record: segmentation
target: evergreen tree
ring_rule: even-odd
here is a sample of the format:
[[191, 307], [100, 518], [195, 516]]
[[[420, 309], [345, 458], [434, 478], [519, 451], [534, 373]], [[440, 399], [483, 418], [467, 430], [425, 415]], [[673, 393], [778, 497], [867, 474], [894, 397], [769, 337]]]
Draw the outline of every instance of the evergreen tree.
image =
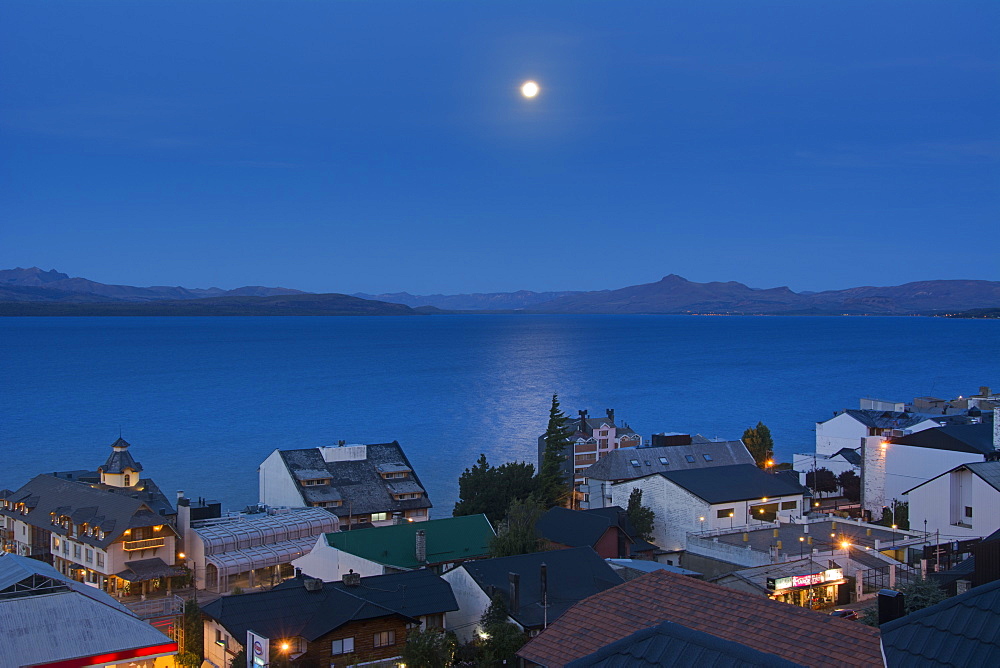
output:
[[853, 502], [860, 502], [861, 498], [861, 481], [859, 476], [852, 470], [846, 470], [837, 477], [837, 481], [843, 491], [844, 497]]
[[628, 519], [636, 533], [644, 540], [650, 541], [653, 533], [655, 514], [650, 508], [642, 505], [642, 497], [643, 493], [641, 489], [635, 487], [630, 495], [627, 510]]
[[[183, 614], [183, 627], [184, 651], [180, 662], [184, 665], [200, 666], [204, 658], [203, 635], [203, 622], [200, 608], [194, 599], [190, 599], [184, 603]], [[182, 663], [186, 659], [191, 661], [190, 665]]]
[[769, 468], [768, 462], [773, 463], [773, 456], [774, 442], [768, 427], [759, 421], [756, 427], [746, 429], [743, 434], [742, 439], [744, 444], [754, 459], [757, 466], [763, 469]]
[[490, 542], [490, 553], [492, 557], [503, 557], [536, 552], [540, 550], [541, 542], [537, 536], [535, 526], [538, 519], [544, 511], [536, 498], [532, 496], [525, 500], [515, 500], [511, 505], [504, 520], [499, 527], [496, 535]]
[[539, 499], [545, 509], [564, 504], [569, 497], [572, 490], [572, 481], [567, 481], [564, 465], [567, 460], [565, 450], [571, 443], [572, 434], [568, 427], [568, 419], [561, 411], [557, 395], [553, 394], [548, 425], [543, 438], [545, 444], [538, 474], [538, 487]]
[[480, 458], [474, 466], [465, 470], [459, 478], [459, 501], [454, 505], [453, 516], [470, 515], [484, 513], [495, 527], [503, 518], [513, 501], [525, 499], [534, 492], [537, 482], [534, 476], [534, 465], [523, 462], [509, 462], [497, 467], [490, 466], [485, 455], [481, 454]]
[[453, 633], [447, 633], [438, 629], [415, 629], [408, 632], [402, 654], [402, 662], [409, 668], [436, 668], [451, 665], [457, 648], [457, 639]]

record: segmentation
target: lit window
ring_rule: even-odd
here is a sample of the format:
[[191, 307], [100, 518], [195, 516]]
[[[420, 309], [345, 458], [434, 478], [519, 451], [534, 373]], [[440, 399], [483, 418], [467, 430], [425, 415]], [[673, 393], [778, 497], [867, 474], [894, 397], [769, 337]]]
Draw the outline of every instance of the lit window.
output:
[[373, 637], [375, 649], [376, 648], [389, 646], [395, 644], [395, 634], [393, 630], [374, 633]]
[[335, 655], [351, 653], [354, 651], [354, 638], [352, 637], [342, 639], [334, 640], [332, 642], [331, 654]]
[[388, 518], [388, 512], [383, 512], [379, 513], [371, 513], [371, 521], [373, 522], [382, 521], [386, 521]]

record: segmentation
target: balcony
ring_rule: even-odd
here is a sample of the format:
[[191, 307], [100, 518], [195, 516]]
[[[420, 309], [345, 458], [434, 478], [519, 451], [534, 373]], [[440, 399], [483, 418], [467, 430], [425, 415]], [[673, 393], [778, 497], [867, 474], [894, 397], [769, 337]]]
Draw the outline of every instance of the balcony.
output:
[[165, 545], [165, 538], [160, 537], [158, 538], [154, 538], [141, 540], [127, 541], [123, 542], [123, 549], [126, 551], [135, 551], [149, 549], [156, 549]]

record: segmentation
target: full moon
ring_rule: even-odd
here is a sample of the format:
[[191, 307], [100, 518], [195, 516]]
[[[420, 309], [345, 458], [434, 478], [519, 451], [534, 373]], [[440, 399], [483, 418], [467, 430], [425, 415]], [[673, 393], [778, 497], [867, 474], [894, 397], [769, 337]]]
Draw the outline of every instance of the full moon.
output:
[[529, 98], [533, 98], [537, 96], [540, 90], [539, 85], [535, 82], [530, 80], [523, 83], [521, 87], [521, 92], [524, 97]]

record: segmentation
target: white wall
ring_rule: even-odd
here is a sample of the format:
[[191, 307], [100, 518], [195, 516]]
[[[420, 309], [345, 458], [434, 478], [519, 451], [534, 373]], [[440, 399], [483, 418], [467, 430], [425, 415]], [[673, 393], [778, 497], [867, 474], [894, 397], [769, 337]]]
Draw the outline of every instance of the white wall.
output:
[[710, 505], [657, 474], [612, 485], [612, 504], [627, 508], [632, 490], [637, 488], [643, 491], [642, 504], [654, 511], [653, 543], [666, 551], [681, 550], [686, 549], [686, 533], [700, 530], [701, 524], [699, 517], [705, 517], [708, 522]]
[[289, 472], [277, 448], [261, 464], [258, 469], [259, 477], [259, 502], [274, 507], [286, 506], [291, 507], [303, 507], [308, 505], [305, 500], [296, 482]]
[[964, 463], [984, 461], [985, 457], [980, 454], [950, 451], [899, 445], [890, 443], [886, 447], [885, 499], [889, 501], [894, 498], [904, 501], [903, 492], [912, 488]]
[[364, 577], [385, 574], [385, 567], [381, 564], [360, 557], [333, 547], [327, 543], [325, 535], [319, 535], [316, 544], [310, 552], [292, 561], [293, 566], [301, 569], [304, 574], [328, 582], [341, 580], [344, 574], [348, 573], [352, 570]]
[[[468, 573], [464, 567], [459, 567], [440, 576], [450, 584], [460, 610], [446, 613], [445, 621], [446, 629], [455, 632], [460, 642], [465, 643], [470, 641], [474, 637], [479, 621], [490, 603], [489, 597]], [[513, 623], [517, 623], [512, 619], [508, 618]]]
[[862, 438], [868, 435], [868, 428], [847, 413], [843, 413], [826, 421], [816, 423], [816, 450], [817, 454], [831, 455], [843, 448], [858, 448]]
[[[941, 542], [986, 536], [1000, 528], [1000, 492], [966, 469], [941, 476], [911, 491], [904, 499], [909, 498], [910, 529], [923, 531], [925, 519], [928, 532], [940, 532]], [[955, 497], [953, 481], [956, 476], [962, 476], [965, 487], [961, 500]], [[960, 519], [963, 524], [968, 524], [971, 528], [953, 524], [952, 504], [959, 504]], [[963, 518], [965, 505], [973, 508], [973, 518]]]

